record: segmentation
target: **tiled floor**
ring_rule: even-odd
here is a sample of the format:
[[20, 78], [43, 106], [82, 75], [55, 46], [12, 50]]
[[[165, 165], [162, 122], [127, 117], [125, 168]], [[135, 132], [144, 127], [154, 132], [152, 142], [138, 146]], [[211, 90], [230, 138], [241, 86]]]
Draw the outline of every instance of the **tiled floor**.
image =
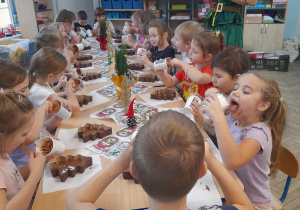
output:
[[[289, 149], [297, 158], [300, 162], [300, 93], [300, 59], [299, 59], [293, 63], [290, 63], [288, 72], [259, 71], [259, 72], [272, 78], [277, 82], [280, 88], [282, 96], [287, 106], [287, 124], [282, 141], [282, 145]], [[292, 180], [288, 195], [284, 203], [284, 209], [289, 210], [300, 210], [300, 172], [297, 178]], [[281, 172], [278, 172], [277, 177], [271, 181], [271, 190], [277, 197], [281, 197], [285, 184], [286, 179], [286, 175]]]

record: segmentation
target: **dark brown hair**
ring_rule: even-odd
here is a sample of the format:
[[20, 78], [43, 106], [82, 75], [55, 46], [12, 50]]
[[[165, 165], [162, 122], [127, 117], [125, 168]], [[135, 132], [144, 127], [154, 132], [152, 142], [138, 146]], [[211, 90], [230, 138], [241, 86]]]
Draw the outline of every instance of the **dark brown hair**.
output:
[[248, 54], [240, 49], [234, 48], [230, 48], [232, 49], [227, 49], [215, 55], [212, 60], [210, 64], [212, 71], [214, 67], [217, 67], [226, 72], [233, 78], [238, 74], [242, 74], [247, 72], [249, 69], [250, 65], [249, 58]]
[[79, 19], [82, 20], [87, 20], [88, 18], [87, 13], [84, 11], [82, 10], [77, 13]]
[[0, 59], [0, 67], [1, 65], [0, 72], [0, 88], [5, 89], [12, 89], [19, 84], [23, 82], [26, 78], [28, 74], [27, 74], [26, 70], [19, 65], [10, 61]]
[[94, 19], [94, 23], [98, 22], [97, 21], [97, 16], [101, 16], [104, 15], [106, 16], [106, 11], [101, 7], [97, 7], [94, 11], [94, 17], [95, 15]]
[[142, 11], [139, 15], [139, 19], [142, 24], [146, 23], [152, 20], [155, 20], [156, 18], [152, 11]]
[[149, 28], [153, 27], [157, 28], [159, 37], [160, 38], [159, 43], [160, 44], [162, 44], [162, 38], [164, 33], [167, 32], [168, 34], [167, 40], [169, 44], [170, 45], [171, 45], [172, 31], [168, 26], [165, 21], [164, 21], [160, 19], [156, 20], [152, 20], [149, 22], [149, 26], [148, 26]]
[[204, 152], [204, 146], [203, 137], [196, 125], [186, 116], [175, 111], [170, 110], [161, 112], [157, 115], [149, 120], [139, 131], [134, 142], [133, 153], [133, 162], [137, 178], [148, 195], [154, 199], [164, 202], [171, 202], [179, 199], [187, 195], [197, 181], [203, 164]]
[[67, 22], [71, 24], [72, 24], [73, 21], [75, 21], [76, 17], [74, 13], [73, 12], [66, 9], [64, 9], [60, 11], [56, 18], [55, 22]]
[[[139, 17], [142, 12], [142, 10], [139, 10], [135, 11], [132, 15], [133, 18], [138, 19]], [[140, 20], [138, 20], [138, 21], [139, 21]]]
[[225, 43], [225, 38], [223, 33], [210, 30], [208, 30], [200, 33], [193, 37], [193, 39], [196, 45], [201, 48], [202, 51], [204, 56], [208, 54], [210, 54], [213, 56], [220, 52], [224, 49]]
[[28, 98], [22, 95], [18, 94], [11, 90], [4, 90], [0, 95], [0, 133], [3, 135], [0, 135], [0, 154], [6, 153], [6, 145], [9, 138], [11, 136], [26, 122], [33, 116], [29, 113], [34, 113], [34, 109], [33, 105]]
[[57, 37], [53, 35], [47, 34], [43, 34], [39, 36], [36, 39], [35, 47], [37, 51], [44, 47], [51, 47], [55, 49], [63, 50], [64, 48], [63, 42]]

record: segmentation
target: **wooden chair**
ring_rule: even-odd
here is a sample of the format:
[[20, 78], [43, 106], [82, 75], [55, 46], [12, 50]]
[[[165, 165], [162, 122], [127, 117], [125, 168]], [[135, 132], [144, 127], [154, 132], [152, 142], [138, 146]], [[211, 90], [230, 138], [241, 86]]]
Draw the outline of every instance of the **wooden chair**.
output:
[[289, 188], [291, 181], [292, 178], [296, 178], [298, 174], [299, 170], [299, 166], [297, 158], [292, 154], [289, 150], [282, 146], [277, 164], [276, 163], [277, 168], [287, 175], [287, 178], [284, 190], [280, 199], [279, 200], [276, 196], [272, 194], [272, 201], [271, 205], [273, 209], [274, 210], [278, 210], [283, 208], [282, 204], [286, 198], [288, 193]]

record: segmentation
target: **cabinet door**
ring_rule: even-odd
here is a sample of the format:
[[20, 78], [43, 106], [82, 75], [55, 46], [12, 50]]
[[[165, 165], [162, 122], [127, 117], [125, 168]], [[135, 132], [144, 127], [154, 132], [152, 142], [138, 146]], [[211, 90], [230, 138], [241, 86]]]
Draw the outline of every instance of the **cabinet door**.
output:
[[264, 25], [262, 51], [269, 53], [273, 53], [278, 50], [282, 50], [283, 39], [284, 33], [284, 29], [285, 25], [283, 24], [266, 24]]
[[263, 39], [264, 24], [244, 24], [243, 41], [243, 49], [249, 51], [261, 51]]

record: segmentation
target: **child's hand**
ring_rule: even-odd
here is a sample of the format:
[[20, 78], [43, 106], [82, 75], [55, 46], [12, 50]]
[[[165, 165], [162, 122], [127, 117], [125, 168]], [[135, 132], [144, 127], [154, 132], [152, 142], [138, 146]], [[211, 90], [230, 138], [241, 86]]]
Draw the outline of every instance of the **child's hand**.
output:
[[118, 158], [121, 162], [122, 160], [122, 166], [124, 166], [124, 168], [128, 168], [133, 158], [132, 151], [133, 151], [133, 147], [135, 139], [135, 138], [131, 140], [131, 141], [125, 149], [120, 155]]
[[171, 60], [170, 63], [171, 66], [176, 67], [178, 66], [181, 67], [182, 61], [176, 58], [175, 58]]
[[65, 107], [70, 111], [72, 111], [72, 107], [70, 106], [70, 102], [67, 100], [62, 98], [61, 100]]
[[68, 93], [72, 92], [73, 88], [74, 86], [75, 88], [75, 84], [73, 78], [72, 78], [67, 82], [66, 89], [65, 91], [67, 92], [65, 93], [70, 92]]
[[207, 97], [202, 101], [201, 106], [205, 106], [203, 107], [202, 107], [205, 112], [212, 121], [215, 121], [215, 117], [216, 119], [219, 115], [220, 116], [224, 115], [223, 111], [221, 107], [221, 105], [217, 96], [215, 95], [211, 95]]
[[39, 178], [41, 177], [44, 167], [46, 158], [40, 153], [36, 152], [31, 152], [29, 153], [28, 166], [30, 171], [30, 175], [33, 174], [34, 174]]
[[213, 87], [209, 88], [205, 91], [205, 97], [208, 97], [210, 95], [214, 95], [219, 93], [218, 89], [217, 89]]
[[60, 87], [60, 88], [64, 86], [67, 82], [67, 77], [64, 75], [62, 75], [59, 80], [58, 83], [58, 87]]
[[51, 102], [47, 100], [45, 101], [44, 102], [44, 103], [40, 106], [44, 108], [45, 112], [45, 116], [49, 115], [51, 113], [52, 109], [52, 102]]
[[141, 43], [137, 42], [136, 44], [135, 42], [134, 49], [135, 50], [139, 49], [137, 48], [142, 48], [143, 47]]
[[200, 104], [194, 101], [193, 101], [190, 106], [192, 109], [191, 114], [192, 112], [195, 121], [198, 125], [202, 125], [203, 119], [202, 114], [201, 116], [199, 109], [200, 111]]
[[206, 141], [204, 141], [205, 149], [204, 161], [207, 163], [208, 168], [210, 168], [210, 167], [213, 163], [213, 162], [217, 160], [212, 152], [211, 148], [208, 142]]
[[155, 73], [160, 76], [164, 74], [165, 74], [165, 70], [155, 70]]
[[141, 60], [144, 65], [148, 60], [149, 62], [149, 59], [146, 54], [146, 53], [142, 51], [137, 55], [138, 59], [140, 59]]

